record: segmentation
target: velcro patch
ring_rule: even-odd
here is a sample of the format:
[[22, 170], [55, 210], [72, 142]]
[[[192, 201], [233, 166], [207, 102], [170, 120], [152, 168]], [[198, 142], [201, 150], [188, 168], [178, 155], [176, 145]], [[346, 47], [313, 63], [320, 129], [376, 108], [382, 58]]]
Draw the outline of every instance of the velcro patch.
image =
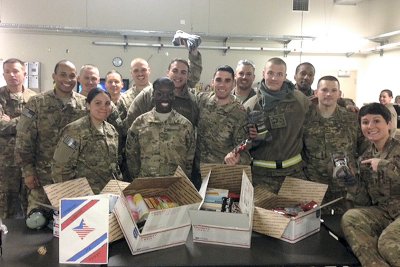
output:
[[25, 116], [29, 118], [33, 118], [36, 114], [35, 112], [25, 107], [24, 107], [22, 111], [22, 114]]
[[66, 145], [74, 150], [76, 150], [78, 146], [78, 142], [71, 137], [70, 136], [66, 136], [63, 141]]

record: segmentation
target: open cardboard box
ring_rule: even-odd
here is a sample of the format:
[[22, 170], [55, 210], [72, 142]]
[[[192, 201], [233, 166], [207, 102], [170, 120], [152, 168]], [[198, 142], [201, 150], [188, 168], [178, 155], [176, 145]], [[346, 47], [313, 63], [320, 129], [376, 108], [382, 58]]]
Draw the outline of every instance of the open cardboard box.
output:
[[328, 186], [327, 185], [289, 177], [286, 177], [277, 195], [270, 192], [260, 186], [256, 186], [254, 196], [255, 208], [253, 222], [253, 231], [277, 238], [291, 243], [295, 243], [319, 231], [320, 229], [320, 206], [309, 211], [299, 214], [298, 216], [289, 218], [271, 210], [278, 207], [289, 207], [304, 202], [309, 202], [312, 200], [316, 202], [320, 205], [321, 204]]
[[[199, 193], [179, 166], [174, 176], [160, 177], [137, 178], [121, 192], [121, 195], [115, 206], [114, 211], [120, 226], [122, 229], [132, 254], [134, 255], [179, 245], [185, 244], [191, 227], [191, 223], [188, 210], [193, 209], [198, 209], [202, 199]], [[178, 203], [179, 207], [158, 210], [150, 212], [141, 232], [138, 226], [132, 216], [126, 200], [125, 196], [139, 193], [144, 197], [151, 197], [155, 196], [166, 195], [173, 201]]]
[[203, 179], [202, 185], [199, 191], [204, 202], [207, 187], [213, 188], [226, 189], [233, 193], [240, 194], [240, 198], [239, 205], [242, 213], [228, 213], [224, 212], [200, 210], [201, 205], [197, 210], [189, 210], [190, 215], [193, 227], [193, 241], [197, 242], [249, 248], [251, 244], [252, 223], [253, 211], [254, 207], [253, 200], [253, 187], [251, 181], [251, 171], [250, 166], [231, 166], [219, 164], [203, 164], [201, 168]]
[[[44, 190], [52, 206], [58, 209], [59, 207], [59, 203], [62, 198], [71, 198], [89, 196], [95, 195], [94, 194], [86, 178], [80, 178], [44, 186]], [[115, 217], [114, 213], [109, 213], [109, 243], [120, 239], [124, 236]], [[118, 196], [121, 189], [122, 189], [129, 185], [129, 183], [112, 179], [103, 189], [100, 194], [113, 194]], [[54, 228], [54, 232], [55, 236], [58, 236], [58, 217], [55, 217]]]

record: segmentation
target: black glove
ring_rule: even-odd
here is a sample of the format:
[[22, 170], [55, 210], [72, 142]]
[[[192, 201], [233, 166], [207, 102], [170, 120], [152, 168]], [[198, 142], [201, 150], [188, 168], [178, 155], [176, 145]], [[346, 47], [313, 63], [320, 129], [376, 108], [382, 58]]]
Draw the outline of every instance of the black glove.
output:
[[263, 111], [252, 111], [250, 112], [249, 112], [247, 121], [249, 125], [253, 125], [256, 127], [257, 131], [257, 136], [255, 140], [256, 141], [268, 141], [268, 142], [272, 140], [272, 136], [267, 127], [265, 124], [265, 120], [264, 113]]
[[342, 185], [350, 187], [355, 185], [356, 183], [356, 179], [355, 177], [348, 166], [348, 160], [345, 154], [337, 153], [339, 154], [333, 154], [332, 158], [334, 166], [333, 173], [333, 178], [337, 180], [340, 185]]
[[197, 48], [198, 48], [201, 43], [201, 37], [197, 35], [191, 35], [180, 30], [178, 30], [175, 34], [173, 38], [172, 42], [174, 46], [186, 45], [186, 47], [190, 50], [188, 51], [192, 51]]

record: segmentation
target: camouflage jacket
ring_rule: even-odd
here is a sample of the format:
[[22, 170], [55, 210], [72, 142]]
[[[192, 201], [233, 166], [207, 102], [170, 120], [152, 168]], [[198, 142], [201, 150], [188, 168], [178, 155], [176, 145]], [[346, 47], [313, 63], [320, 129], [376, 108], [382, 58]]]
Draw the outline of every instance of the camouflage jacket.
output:
[[28, 88], [24, 88], [23, 92], [21, 97], [17, 97], [9, 92], [6, 86], [0, 88], [0, 116], [4, 114], [9, 116], [11, 120], [9, 121], [5, 121], [0, 119], [0, 145], [1, 149], [0, 156], [0, 166], [15, 166], [14, 155], [15, 142], [16, 134], [16, 127], [20, 118], [21, 113], [23, 108], [31, 96], [35, 95], [36, 93]]
[[103, 133], [93, 126], [90, 120], [90, 116], [87, 115], [69, 124], [61, 131], [59, 140], [55, 150], [52, 165], [52, 177], [55, 182], [61, 182], [77, 178], [83, 177], [87, 178], [92, 189], [97, 194], [102, 190], [109, 180], [113, 178], [113, 174], [120, 179], [118, 165], [118, 134], [115, 128], [107, 122], [102, 123]]
[[[134, 100], [137, 95], [141, 92], [134, 84], [132, 87], [127, 90], [124, 94], [122, 94], [117, 104], [118, 111], [122, 120], [124, 120], [126, 117], [130, 106]], [[153, 86], [150, 84], [144, 88], [142, 89]]]
[[85, 103], [85, 97], [75, 92], [72, 95], [71, 100], [68, 104], [64, 105], [62, 101], [55, 95], [55, 90], [50, 90], [30, 98], [22, 112], [22, 115], [17, 126], [16, 153], [16, 160], [21, 165], [24, 177], [31, 175], [37, 175], [41, 180], [41, 176], [45, 176], [46, 181], [39, 180], [44, 184], [51, 183], [50, 173], [51, 165], [51, 161], [53, 157], [55, 148], [59, 139], [59, 134], [62, 128], [71, 122], [87, 114]]
[[306, 116], [304, 124], [304, 129], [303, 138], [304, 142], [303, 155], [310, 175], [310, 179], [317, 182], [327, 183], [332, 179], [333, 167], [332, 154], [345, 153], [348, 157], [351, 169], [356, 173], [356, 166], [358, 138], [362, 138], [356, 113], [349, 112], [345, 108], [337, 106], [332, 116], [328, 118], [322, 117], [318, 111], [317, 105], [312, 105]]
[[[226, 155], [230, 152], [238, 145], [248, 137], [244, 127], [247, 123], [247, 114], [243, 106], [231, 96], [232, 100], [229, 104], [221, 106], [217, 105], [214, 93], [205, 92], [198, 95], [198, 105], [200, 110], [197, 137], [197, 147], [200, 157], [200, 163], [223, 163]], [[246, 152], [242, 152], [241, 155], [240, 164], [250, 164], [250, 155]]]
[[191, 123], [184, 117], [174, 110], [172, 110], [170, 115], [166, 121], [162, 122], [155, 116], [155, 108], [150, 111], [138, 117], [131, 126], [128, 132], [126, 144], [126, 154], [129, 171], [132, 177], [168, 176], [173, 174], [178, 166], [181, 166], [188, 176], [190, 177], [194, 157], [195, 143], [194, 129]]
[[[373, 144], [371, 142], [370, 146], [359, 159], [359, 176], [357, 190], [349, 190], [347, 197], [355, 202], [355, 204], [366, 206], [378, 206], [388, 212], [394, 220], [400, 216], [400, 140], [389, 138], [386, 143], [382, 152], [381, 153], [377, 152]], [[378, 165], [378, 169], [376, 173], [371, 169], [369, 164], [361, 164], [360, 161], [371, 158], [380, 158], [381, 160]]]

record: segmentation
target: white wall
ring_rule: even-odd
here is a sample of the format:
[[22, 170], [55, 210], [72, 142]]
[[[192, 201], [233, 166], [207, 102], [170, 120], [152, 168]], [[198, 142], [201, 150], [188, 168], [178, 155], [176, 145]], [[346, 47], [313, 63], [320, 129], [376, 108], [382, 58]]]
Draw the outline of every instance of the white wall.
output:
[[[116, 29], [163, 31], [174, 32], [178, 29], [190, 32], [225, 35], [307, 35], [325, 38], [324, 42], [303, 42], [303, 48], [322, 49], [321, 54], [289, 54], [285, 59], [288, 65], [288, 78], [292, 79], [296, 65], [305, 61], [313, 63], [317, 69], [316, 80], [324, 74], [337, 75], [337, 70], [357, 71], [358, 78], [357, 89], [357, 104], [376, 100], [379, 92], [384, 86], [400, 93], [395, 80], [399, 52], [385, 52], [383, 56], [375, 55], [366, 56], [354, 55], [348, 58], [344, 54], [336, 55], [328, 54], [330, 42], [339, 41], [336, 46], [351, 46], [354, 42], [349, 36], [368, 37], [395, 30], [400, 23], [400, 17], [394, 13], [400, 8], [400, 0], [365, 0], [356, 6], [344, 6], [334, 5], [333, 0], [310, 0], [310, 12], [292, 12], [292, 0], [116, 0], [112, 1], [102, 0], [38, 0], [34, 1], [14, 0], [0, 0], [0, 19], [2, 23], [28, 24], [118, 30]], [[123, 66], [116, 69], [129, 79], [129, 62], [136, 57], [142, 57], [148, 60], [152, 69], [151, 80], [164, 75], [169, 62], [176, 57], [187, 58], [187, 51], [183, 49], [165, 48], [160, 50], [153, 48], [102, 46], [93, 46], [92, 41], [123, 41], [123, 37], [113, 36], [52, 34], [15, 31], [0, 28], [0, 58], [18, 57], [25, 61], [38, 61], [42, 63], [42, 90], [49, 90], [52, 85], [51, 73], [57, 61], [65, 58], [74, 62], [78, 68], [83, 64], [90, 63], [99, 66], [102, 76], [113, 67], [111, 61], [113, 57], [120, 56], [124, 61]], [[267, 59], [273, 56], [283, 57], [283, 52], [268, 52], [228, 51], [202, 50], [204, 70], [201, 81], [208, 84], [217, 65], [227, 64], [234, 67], [239, 59], [247, 58], [253, 60], [257, 65], [256, 79], [260, 80], [263, 67]], [[276, 43], [259, 43], [251, 41], [243, 43], [229, 43], [229, 45], [246, 46], [268, 46], [283, 47]], [[133, 37], [129, 37], [128, 42], [153, 42]], [[223, 45], [222, 42], [211, 42], [204, 41], [203, 45]], [[375, 73], [384, 73], [386, 69], [392, 75], [376, 77]], [[299, 46], [299, 42], [292, 41], [289, 46]], [[181, 20], [185, 20], [185, 25], [180, 24]]]

